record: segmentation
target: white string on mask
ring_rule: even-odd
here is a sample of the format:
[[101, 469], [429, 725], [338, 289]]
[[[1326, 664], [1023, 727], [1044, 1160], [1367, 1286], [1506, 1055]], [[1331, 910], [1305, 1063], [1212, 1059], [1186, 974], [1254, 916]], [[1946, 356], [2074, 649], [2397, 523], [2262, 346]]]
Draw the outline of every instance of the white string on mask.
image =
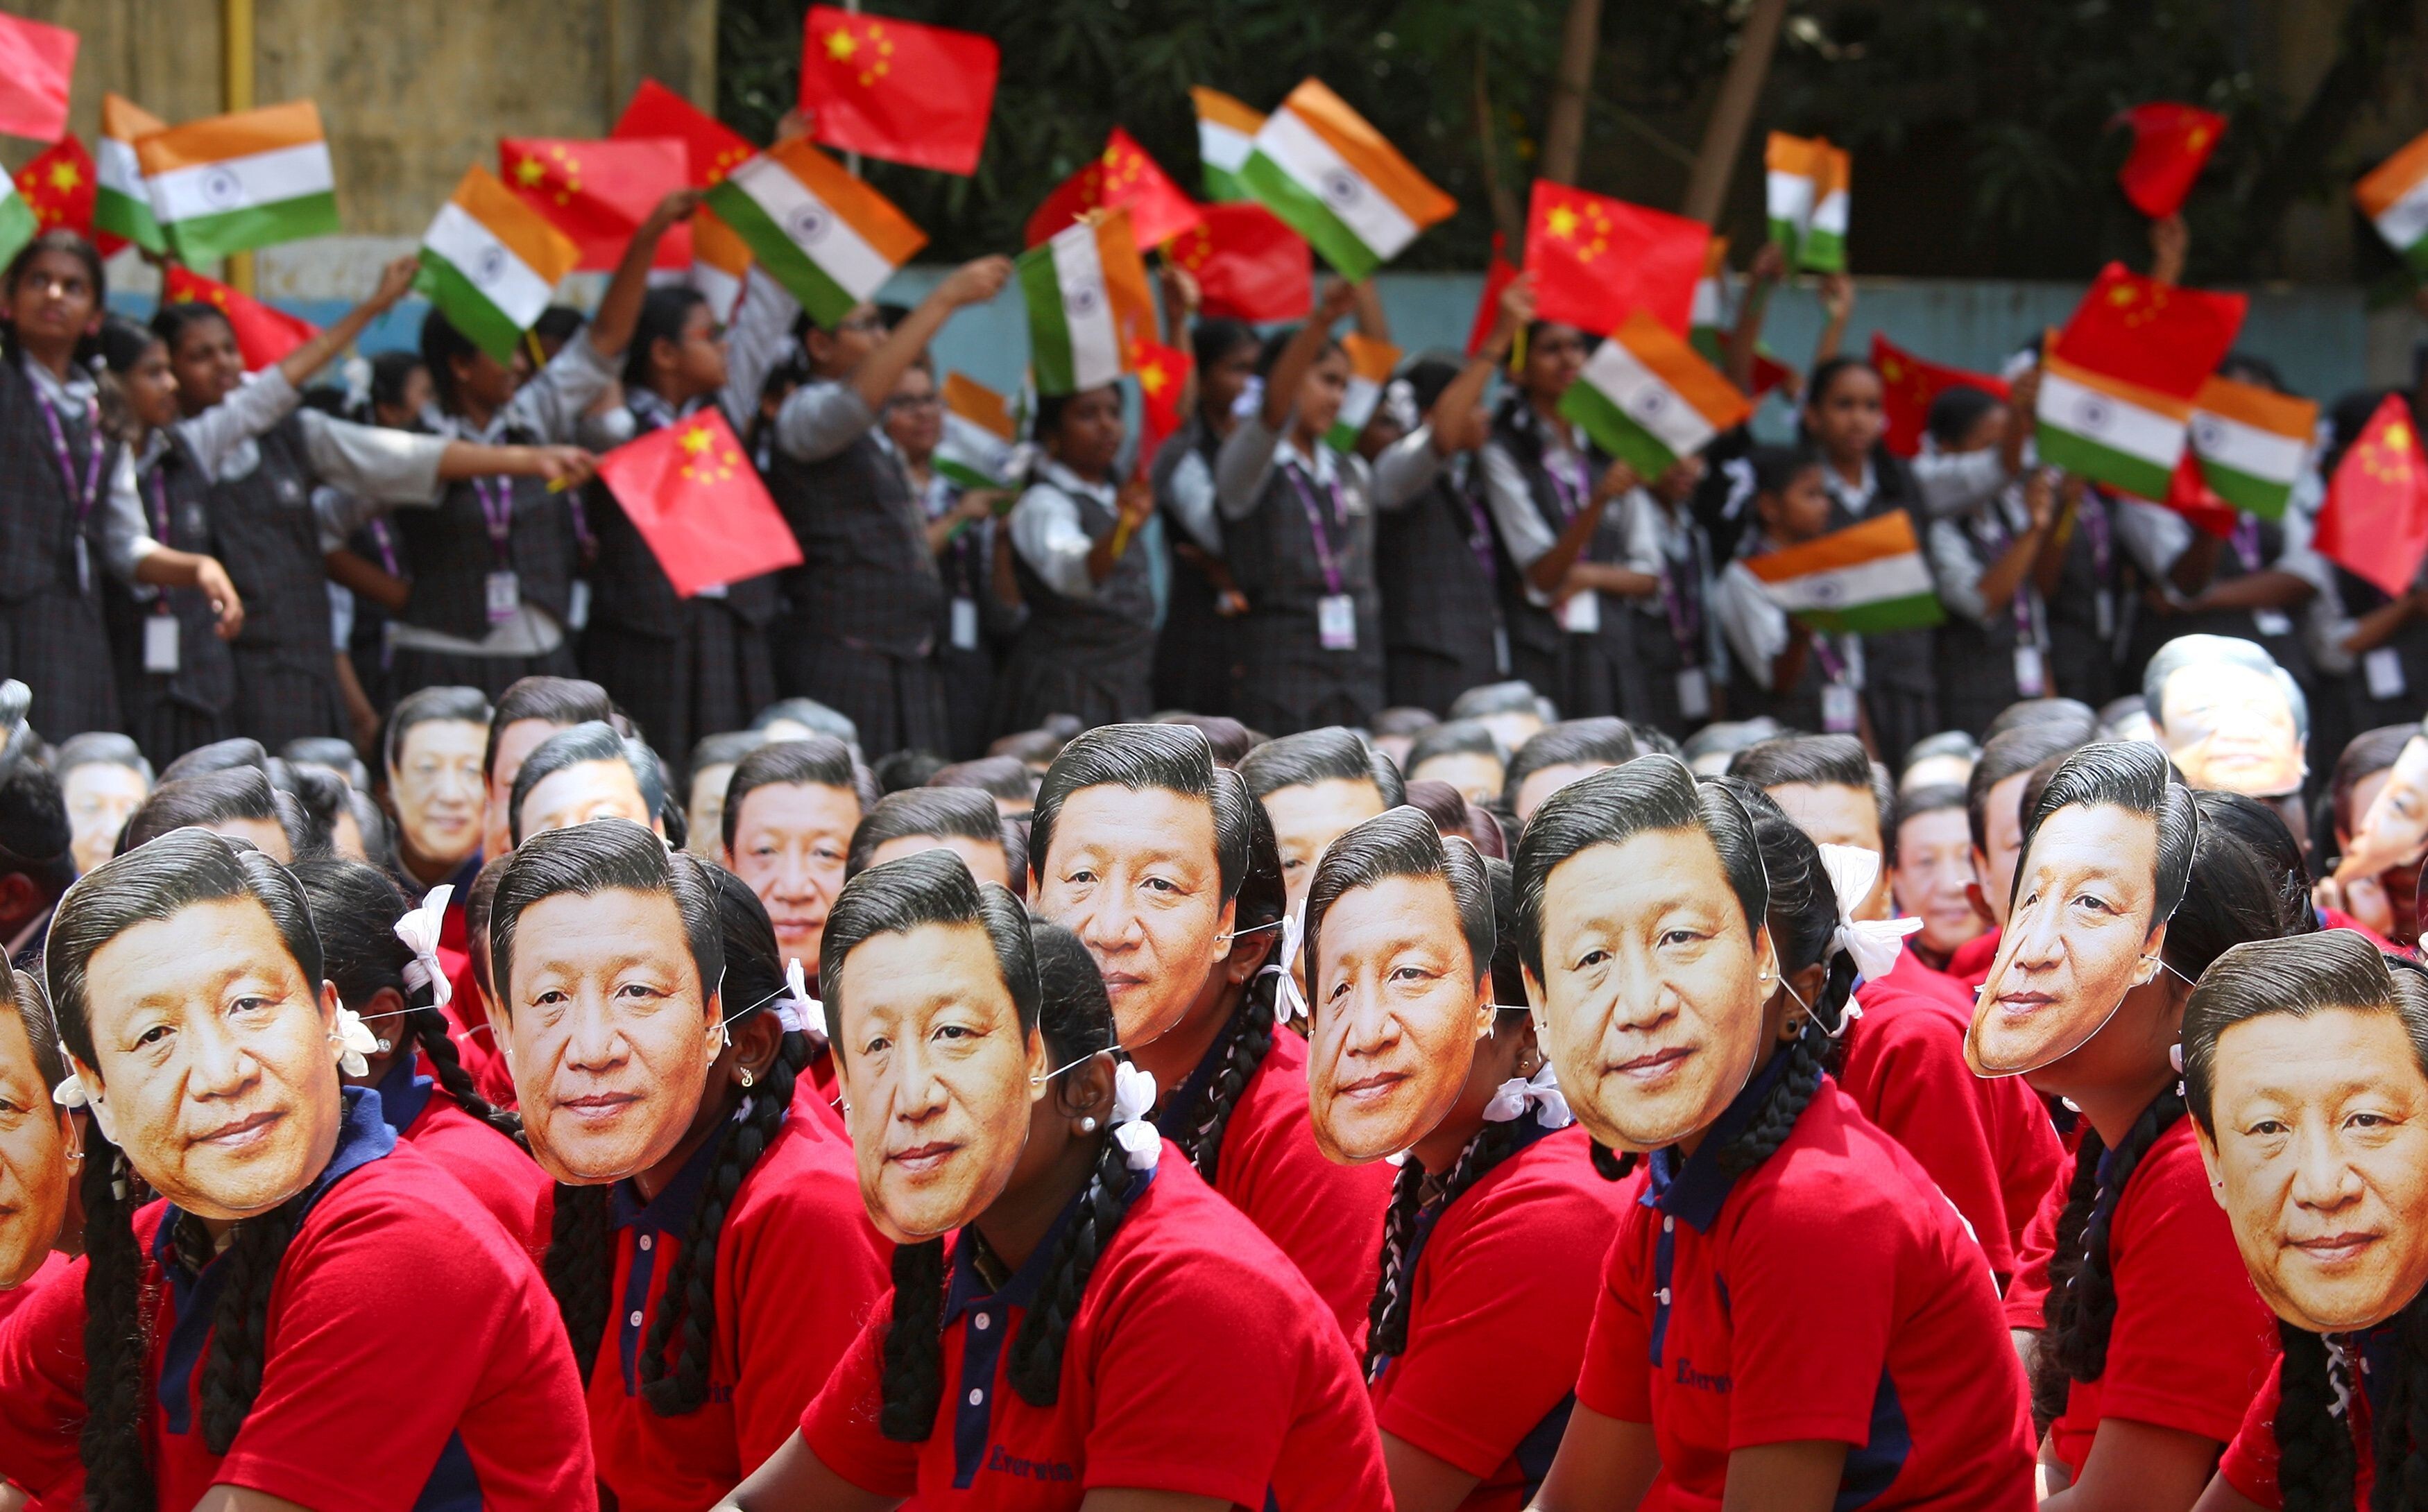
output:
[[1559, 1087], [1553, 1064], [1547, 1059], [1533, 1077], [1513, 1076], [1501, 1083], [1481, 1116], [1487, 1123], [1510, 1123], [1523, 1116], [1530, 1107], [1536, 1110], [1536, 1122], [1548, 1131], [1563, 1128], [1573, 1123], [1573, 1115]]
[[1279, 978], [1275, 993], [1275, 1024], [1287, 1026], [1294, 1017], [1305, 1017], [1311, 1025], [1311, 1009], [1291, 970], [1291, 963], [1296, 958], [1302, 945], [1304, 924], [1304, 907], [1303, 903], [1300, 908], [1288, 912], [1278, 924], [1282, 931], [1281, 940], [1273, 959], [1259, 970], [1256, 976], [1276, 975]]
[[1880, 874], [1881, 855], [1866, 847], [1822, 844], [1817, 848], [1836, 896], [1839, 921], [1830, 946], [1850, 956], [1862, 978], [1876, 981], [1891, 974], [1899, 962], [1905, 939], [1924, 928], [1922, 919], [1856, 920], [1852, 912], [1870, 895]]
[[1843, 1038], [1853, 1022], [1862, 1017], [1862, 1010], [1851, 998], [1841, 1007], [1839, 1024], [1834, 1029], [1821, 1020], [1818, 1014], [1796, 991], [1782, 971], [1778, 978], [1779, 986], [1829, 1039], [1835, 1040]]
[[413, 952], [414, 959], [403, 967], [402, 978], [410, 991], [429, 990], [432, 1008], [444, 1009], [452, 1000], [452, 983], [441, 966], [437, 952], [445, 913], [453, 891], [452, 884], [441, 884], [430, 890], [420, 906], [407, 912], [393, 925], [394, 935]]

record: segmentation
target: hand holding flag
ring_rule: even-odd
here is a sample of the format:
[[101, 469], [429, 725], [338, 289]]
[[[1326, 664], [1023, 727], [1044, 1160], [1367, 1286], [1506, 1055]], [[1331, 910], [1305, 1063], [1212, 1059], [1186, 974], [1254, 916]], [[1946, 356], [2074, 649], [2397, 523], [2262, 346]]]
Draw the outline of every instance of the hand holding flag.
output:
[[2121, 112], [2110, 124], [2129, 124], [2136, 135], [2133, 149], [2119, 173], [2119, 181], [2130, 202], [2144, 215], [2158, 220], [2178, 211], [2226, 127], [2224, 117], [2178, 102], [2150, 102]]

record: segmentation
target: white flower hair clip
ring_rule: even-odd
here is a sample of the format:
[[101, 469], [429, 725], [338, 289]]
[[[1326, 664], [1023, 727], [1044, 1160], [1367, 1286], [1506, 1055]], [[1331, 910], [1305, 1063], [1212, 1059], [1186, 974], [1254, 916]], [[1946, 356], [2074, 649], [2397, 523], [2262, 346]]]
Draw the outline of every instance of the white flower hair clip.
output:
[[380, 1043], [360, 1015], [352, 1010], [340, 1007], [336, 1011], [335, 1027], [329, 1037], [336, 1051], [336, 1059], [342, 1074], [353, 1076], [363, 1076], [369, 1074], [368, 1057], [381, 1052]]
[[53, 1101], [57, 1106], [71, 1109], [90, 1107], [90, 1099], [79, 1073], [74, 1068], [74, 1060], [62, 1041], [57, 1047], [61, 1062], [69, 1068], [64, 1077], [52, 1091]]
[[1130, 1170], [1143, 1172], [1157, 1168], [1161, 1146], [1161, 1133], [1147, 1118], [1155, 1104], [1157, 1086], [1154, 1075], [1124, 1060], [1116, 1065], [1112, 1138], [1126, 1152], [1126, 1162]]
[[1514, 1076], [1502, 1081], [1482, 1113], [1483, 1120], [1492, 1123], [1510, 1123], [1523, 1116], [1530, 1107], [1536, 1109], [1537, 1122], [1548, 1131], [1567, 1127], [1575, 1119], [1558, 1084], [1555, 1069], [1548, 1058], [1532, 1078]]
[[788, 960], [785, 978], [789, 995], [774, 1004], [779, 1022], [787, 1032], [802, 1032], [823, 1045], [829, 1038], [822, 1002], [811, 995], [807, 988], [805, 970], [797, 957]]
[[1849, 954], [1864, 980], [1878, 980], [1896, 969], [1905, 939], [1924, 928], [1919, 917], [1872, 921], [1855, 921], [1851, 912], [1870, 894], [1880, 873], [1881, 856], [1866, 847], [1823, 844], [1817, 848], [1837, 897], [1839, 922], [1831, 945]]
[[1291, 970], [1302, 945], [1304, 927], [1304, 908], [1288, 912], [1280, 922], [1281, 938], [1273, 957], [1258, 972], [1257, 976], [1277, 975], [1279, 978], [1275, 994], [1275, 1019], [1277, 1026], [1287, 1026], [1295, 1017], [1304, 1018], [1311, 1024], [1311, 1009]]
[[406, 964], [402, 975], [409, 990], [429, 990], [433, 1008], [444, 1009], [452, 999], [452, 984], [443, 969], [436, 953], [446, 913], [453, 890], [452, 884], [441, 884], [430, 890], [420, 906], [407, 912], [394, 925], [394, 935], [413, 952], [414, 960]]

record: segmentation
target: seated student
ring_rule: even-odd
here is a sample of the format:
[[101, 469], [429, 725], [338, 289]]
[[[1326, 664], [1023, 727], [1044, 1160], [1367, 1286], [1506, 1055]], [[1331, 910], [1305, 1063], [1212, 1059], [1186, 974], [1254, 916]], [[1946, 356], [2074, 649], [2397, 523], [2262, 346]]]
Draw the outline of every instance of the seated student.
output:
[[787, 698], [779, 699], [759, 712], [748, 728], [765, 742], [803, 739], [814, 735], [829, 735], [852, 748], [856, 755], [861, 750], [858, 728], [848, 716], [810, 698]]
[[[1310, 1101], [1316, 1142], [1336, 1160], [1369, 1163], [1403, 1152], [1374, 1278], [1365, 1356], [1396, 1506], [1408, 1512], [1518, 1505], [1538, 1488], [1571, 1407], [1602, 1257], [1616, 1231], [1626, 1194], [1596, 1175], [1525, 1010], [1513, 937], [1503, 971], [1495, 875], [1465, 841], [1441, 838], [1424, 814], [1404, 806], [1355, 827], [1325, 853], [1309, 894], [1306, 942], [1312, 994]], [[1497, 892], [1509, 895], [1505, 863]]]
[[1403, 779], [1395, 766], [1353, 731], [1334, 727], [1280, 737], [1255, 749], [1237, 767], [1251, 796], [1264, 808], [1276, 840], [1291, 915], [1302, 914], [1306, 887], [1324, 847], [1348, 828], [1399, 805], [1404, 796]]
[[1530, 684], [1522, 682], [1505, 682], [1469, 689], [1455, 699], [1444, 716], [1446, 722], [1475, 720], [1489, 729], [1504, 751], [1514, 752], [1559, 715], [1551, 700], [1537, 694]]
[[[1805, 879], [1813, 901], [1785, 938], [1752, 819], [1724, 780], [1699, 785], [1677, 760], [1657, 754], [1587, 778], [1553, 796], [1523, 833], [1515, 868], [1518, 934], [1534, 1021], [1603, 1173], [1622, 1176], [1649, 1150], [1649, 1171], [1632, 1177], [1563, 1442], [1534, 1505], [1545, 1512], [1597, 1512], [1639, 1506], [1657, 1474], [1670, 1504], [1810, 1512], [1862, 1501], [1874, 1507], [2030, 1509], [2028, 1419], [1988, 1267], [1960, 1217], [1908, 1154], [1862, 1117], [1822, 1069], [1856, 973], [1825, 924], [1841, 912], [1826, 874]], [[1610, 1055], [1678, 1067], [1653, 1079], [1607, 1069]]]
[[1403, 770], [1408, 781], [1438, 781], [1452, 785], [1469, 800], [1482, 803], [1501, 797], [1506, 779], [1507, 756], [1488, 728], [1477, 720], [1456, 720], [1439, 724], [1419, 735], [1411, 747]]
[[[756, 912], [746, 889], [631, 824], [608, 820], [538, 836], [517, 848], [500, 881], [488, 930], [533, 1151], [557, 1177], [545, 1270], [583, 1377], [600, 1484], [621, 1508], [701, 1509], [728, 1493], [787, 1438], [804, 1403], [843, 1359], [885, 1282], [881, 1258], [857, 1203], [849, 1147], [839, 1129], [795, 1112], [794, 1083], [810, 1046], [782, 1022], [771, 997], [785, 977], [767, 929], [729, 930], [728, 911]], [[747, 958], [727, 959], [727, 939], [748, 945]], [[612, 1110], [582, 1106], [618, 1097]]]
[[980, 791], [964, 788], [920, 787], [887, 794], [863, 816], [851, 837], [845, 876], [846, 879], [870, 867], [939, 846], [959, 854], [979, 881], [991, 881], [1025, 897], [1028, 887], [1026, 841], [1022, 826], [1002, 814], [992, 798]]
[[56, 1103], [53, 1093], [69, 1074], [57, 1031], [44, 991], [31, 976], [0, 967], [0, 1099], [11, 1110], [0, 1139], [0, 1171], [8, 1181], [12, 1203], [0, 1216], [0, 1321], [4, 1321], [68, 1270], [71, 1257], [81, 1252], [82, 1224], [74, 1192], [85, 1158], [83, 1126], [90, 1121], [88, 1109]]
[[120, 856], [181, 828], [193, 827], [246, 842], [283, 864], [292, 863], [306, 846], [309, 826], [300, 803], [274, 789], [264, 772], [250, 768], [234, 768], [163, 782], [129, 819], [118, 841]]
[[741, 731], [710, 735], [696, 743], [690, 754], [685, 811], [689, 850], [702, 859], [722, 863], [722, 815], [727, 791], [733, 770], [741, 759], [764, 742], [756, 732]]
[[927, 785], [937, 787], [965, 787], [987, 793], [1006, 818], [1024, 819], [1031, 813], [1042, 773], [1012, 756], [992, 756], [944, 766], [930, 777]]
[[1285, 1028], [1299, 1000], [1285, 980], [1294, 938], [1285, 924], [1286, 877], [1270, 821], [1239, 775], [1217, 770], [1200, 731], [1170, 725], [1107, 726], [1074, 740], [1050, 768], [1029, 830], [1036, 912], [1071, 929], [1088, 948], [1107, 986], [1119, 1037], [1132, 1060], [1167, 1090], [1157, 1121], [1204, 1177], [1285, 1253], [1333, 1312], [1352, 1345], [1362, 1338], [1389, 1177], [1380, 1169], [1351, 1170], [1327, 1162], [1308, 1137], [1305, 1042]]
[[[871, 869], [845, 886], [828, 928], [828, 1002], [869, 1216], [896, 1242], [894, 1290], [782, 1448], [722, 1506], [751, 1512], [889, 1508], [914, 1494], [926, 1509], [981, 1505], [1009, 1495], [1040, 1512], [1076, 1512], [1086, 1502], [1158, 1512], [1234, 1504], [1295, 1512], [1388, 1504], [1381, 1449], [1352, 1356], [1317, 1299], [1270, 1242], [1163, 1147], [1141, 1115], [1154, 1092], [1113, 1050], [1114, 1016], [1088, 953], [1066, 929], [1027, 920], [1007, 893], [976, 884], [955, 856], [932, 850]], [[968, 1047], [943, 1061], [916, 1049], [950, 1027]], [[913, 1166], [888, 1152], [942, 1150]]]
[[[44, 1497], [83, 1471], [91, 1507], [341, 1505], [366, 1490], [534, 1511], [596, 1505], [591, 1443], [558, 1309], [529, 1257], [438, 1164], [395, 1136], [373, 1091], [342, 1086], [339, 1063], [358, 1055], [362, 1027], [344, 1024], [304, 893], [287, 872], [250, 846], [189, 829], [98, 868], [62, 906], [46, 967], [77, 1091], [95, 1109], [83, 1170], [85, 1257], [17, 1313], [0, 1344], [0, 1461], [18, 1487]], [[237, 1147], [194, 1135], [214, 1128], [255, 1131]], [[399, 1393], [396, 1361], [410, 1359], [412, 1389]], [[433, 1321], [442, 1321], [450, 1348], [431, 1349]], [[380, 1432], [332, 1432], [331, 1424], [374, 1424]], [[254, 1022], [238, 1026], [224, 993]]]
[[[1735, 753], [1727, 773], [1763, 790], [1816, 843], [1864, 849], [1877, 857], [1884, 856], [1894, 801], [1885, 770], [1876, 765], [1859, 741], [1846, 735], [1796, 735], [1774, 738]], [[1892, 903], [1884, 866], [1865, 896], [1846, 900], [1853, 918], [1876, 922], [1892, 916]]]
[[1506, 767], [1501, 797], [1506, 809], [1521, 823], [1529, 819], [1553, 793], [1585, 776], [1630, 762], [1645, 752], [1633, 727], [1616, 717], [1604, 716], [1564, 721], [1545, 729], [1518, 749]]
[[1890, 864], [1891, 886], [1898, 915], [1921, 919], [1922, 928], [1907, 938], [1904, 948], [1930, 971], [1944, 973], [1954, 953], [1985, 931], [1986, 922], [1972, 902], [1971, 890], [1975, 883], [1964, 787], [1952, 784], [1914, 786], [1899, 794]]
[[[2334, 846], [2322, 868], [2333, 878], [2338, 861], [2352, 848], [2362, 817], [2387, 784], [2397, 761], [2420, 726], [2411, 722], [2365, 731], [2352, 738], [2338, 755], [2329, 781], [2328, 825]], [[2333, 906], [2321, 904], [2319, 914], [2323, 928], [2360, 928], [2398, 949], [2415, 946], [2420, 935], [2418, 898], [2420, 863], [2389, 866], [2371, 877], [2337, 878], [2329, 885]]]
[[594, 720], [555, 733], [534, 749], [517, 774], [510, 798], [510, 837], [517, 847], [532, 835], [609, 817], [624, 818], [654, 830], [664, 838], [666, 799], [663, 773], [652, 751], [637, 740], [617, 734], [613, 726]]
[[535, 676], [518, 680], [496, 699], [484, 751], [483, 770], [486, 790], [482, 852], [486, 861], [502, 858], [513, 848], [510, 797], [521, 767], [532, 752], [554, 733], [587, 721], [608, 721], [614, 716], [614, 707], [599, 684], [571, 677]]
[[1979, 757], [1981, 745], [1971, 734], [1960, 731], [1947, 731], [1927, 737], [1908, 749], [1896, 776], [1899, 792], [1920, 787], [1953, 784], [1960, 789]]
[[1431, 711], [1419, 707], [1395, 706], [1379, 711], [1365, 732], [1370, 743], [1404, 772], [1410, 749], [1418, 736], [1440, 722]]
[[108, 859], [124, 822], [150, 794], [155, 780], [152, 766], [130, 737], [111, 731], [90, 731], [63, 741], [50, 763], [70, 818], [76, 872], [90, 871]]
[[1866, 682], [1862, 636], [1813, 631], [1777, 606], [1744, 564], [1746, 558], [1813, 540], [1833, 529], [1831, 496], [1824, 485], [1825, 470], [1817, 454], [1782, 448], [1759, 446], [1748, 458], [1756, 485], [1752, 511], [1758, 526], [1744, 536], [1738, 556], [1722, 570], [1714, 590], [1714, 610], [1731, 652], [1728, 709], [1737, 718], [1769, 717], [1792, 729], [1862, 735], [1865, 730], [1862, 694]]
[[1966, 786], [1966, 803], [1977, 905], [1989, 920], [1992, 928], [1959, 948], [1949, 959], [1945, 973], [1969, 990], [1978, 988], [1999, 948], [2012, 894], [2012, 883], [2026, 816], [2022, 797], [2037, 768], [2089, 743], [2093, 732], [2062, 720], [2016, 728], [1991, 737]]
[[[405, 884], [420, 892], [447, 881], [461, 891], [479, 869], [485, 790], [481, 764], [492, 719], [489, 702], [476, 688], [435, 687], [415, 690], [398, 701], [382, 735], [382, 761], [388, 797], [397, 817], [399, 871]], [[449, 942], [451, 949], [461, 949], [460, 913], [456, 937]]]
[[1152, 716], [1151, 723], [1188, 725], [1206, 735], [1216, 766], [1234, 770], [1252, 749], [1267, 742], [1268, 738], [1226, 715], [1211, 715], [1181, 711], [1169, 711]]

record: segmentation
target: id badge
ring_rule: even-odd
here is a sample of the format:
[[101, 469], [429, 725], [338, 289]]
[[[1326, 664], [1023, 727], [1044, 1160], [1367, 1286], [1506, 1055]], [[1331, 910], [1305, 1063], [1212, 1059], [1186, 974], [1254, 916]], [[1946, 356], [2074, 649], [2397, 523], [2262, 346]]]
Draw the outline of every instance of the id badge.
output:
[[1503, 625], [1496, 624], [1493, 629], [1494, 665], [1496, 677], [1506, 678], [1511, 670], [1511, 661], [1508, 638]]
[[2104, 587], [2097, 590], [2094, 597], [2094, 622], [2097, 635], [2104, 641], [2111, 640], [2115, 632], [2115, 601], [2112, 590]]
[[1822, 716], [1825, 733], [1856, 733], [1859, 727], [1859, 700], [1857, 692], [1852, 686], [1833, 682], [1823, 685], [1821, 698]]
[[979, 648], [979, 616], [976, 601], [967, 597], [956, 597], [950, 602], [950, 643], [953, 649], [963, 651], [974, 651]]
[[[693, 596], [698, 599], [724, 600], [730, 597], [730, 586], [724, 583], [705, 584], [698, 588]], [[581, 583], [576, 586], [583, 591], [583, 602], [587, 600], [587, 583]]]
[[1677, 688], [1680, 712], [1682, 718], [1692, 720], [1707, 718], [1711, 712], [1709, 678], [1702, 667], [1682, 668], [1677, 675]]
[[1354, 599], [1349, 595], [1328, 595], [1319, 600], [1319, 637], [1321, 648], [1327, 650], [1354, 650], [1356, 644], [1356, 610]]
[[[592, 599], [591, 586], [587, 580], [578, 578], [570, 585], [567, 603], [567, 627], [577, 631], [585, 628], [590, 616]], [[498, 616], [493, 602], [491, 612], [493, 619]]]
[[2279, 609], [2262, 608], [2252, 610], [2252, 619], [2256, 632], [2264, 636], [2280, 636], [2291, 634], [2293, 628], [2290, 616]]
[[79, 534], [74, 539], [74, 562], [79, 594], [90, 593], [92, 585], [90, 552], [88, 539]]
[[2045, 670], [2042, 649], [2035, 644], [2018, 644], [2013, 650], [2014, 682], [2019, 698], [2037, 698], [2045, 695]]
[[2373, 699], [2383, 701], [2403, 698], [2407, 691], [2401, 657], [2394, 648], [2380, 648], [2366, 653], [2362, 663], [2368, 695]]
[[510, 570], [499, 570], [488, 573], [485, 578], [485, 597], [486, 617], [493, 624], [512, 620], [519, 610], [520, 599], [517, 574]]
[[1597, 634], [1600, 629], [1598, 590], [1582, 590], [1568, 599], [1560, 611], [1561, 627], [1568, 633], [1583, 634]]
[[150, 615], [144, 618], [143, 646], [143, 669], [146, 673], [175, 674], [180, 668], [179, 621], [172, 615]]

